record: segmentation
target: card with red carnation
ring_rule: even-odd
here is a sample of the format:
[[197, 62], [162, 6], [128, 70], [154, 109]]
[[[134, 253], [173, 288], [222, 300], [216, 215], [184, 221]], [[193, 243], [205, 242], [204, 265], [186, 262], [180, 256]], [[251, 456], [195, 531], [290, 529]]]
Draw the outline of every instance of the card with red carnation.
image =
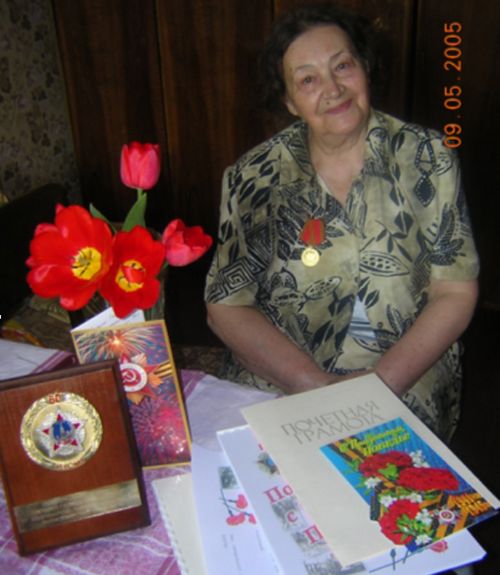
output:
[[492, 515], [500, 506], [500, 501], [474, 474], [373, 372], [331, 385], [309, 391], [278, 398], [242, 409], [243, 416], [294, 492], [297, 498], [343, 567], [359, 561], [366, 561], [397, 548], [411, 552]]
[[424, 547], [495, 514], [495, 510], [489, 502], [423, 440], [400, 417], [361, 432], [326, 444], [319, 449], [340, 472], [366, 503], [366, 513], [370, 520], [378, 522], [381, 531], [393, 544], [406, 546], [412, 552]]
[[175, 466], [185, 464], [191, 460], [191, 442], [184, 403], [166, 326], [164, 320], [153, 320], [136, 323], [121, 323], [107, 327], [74, 329], [71, 333], [75, 349], [81, 364], [112, 359], [117, 359], [119, 363], [142, 467]]

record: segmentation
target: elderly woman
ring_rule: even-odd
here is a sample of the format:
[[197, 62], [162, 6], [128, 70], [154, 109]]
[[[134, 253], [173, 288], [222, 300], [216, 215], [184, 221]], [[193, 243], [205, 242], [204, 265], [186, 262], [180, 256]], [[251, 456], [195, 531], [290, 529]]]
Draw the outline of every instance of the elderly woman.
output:
[[440, 134], [370, 108], [370, 52], [359, 20], [331, 6], [303, 8], [282, 18], [276, 24], [264, 53], [267, 84], [297, 121], [247, 153], [224, 173], [218, 248], [207, 279], [206, 295], [209, 326], [233, 352], [223, 375], [232, 380], [294, 393], [332, 384], [360, 370], [372, 370], [436, 433], [448, 440], [458, 421], [461, 378], [457, 340], [471, 320], [477, 297], [478, 260], [471, 235], [456, 156], [444, 146]]

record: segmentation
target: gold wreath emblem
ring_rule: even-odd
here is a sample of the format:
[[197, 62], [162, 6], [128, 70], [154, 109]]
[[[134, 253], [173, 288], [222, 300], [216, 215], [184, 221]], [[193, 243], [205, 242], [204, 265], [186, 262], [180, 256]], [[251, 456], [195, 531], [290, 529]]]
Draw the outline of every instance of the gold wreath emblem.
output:
[[34, 462], [47, 469], [62, 471], [75, 468], [85, 463], [96, 453], [102, 440], [103, 430], [101, 419], [95, 408], [85, 399], [77, 394], [66, 392], [55, 392], [36, 400], [25, 413], [22, 420], [20, 432], [21, 443], [28, 457]]

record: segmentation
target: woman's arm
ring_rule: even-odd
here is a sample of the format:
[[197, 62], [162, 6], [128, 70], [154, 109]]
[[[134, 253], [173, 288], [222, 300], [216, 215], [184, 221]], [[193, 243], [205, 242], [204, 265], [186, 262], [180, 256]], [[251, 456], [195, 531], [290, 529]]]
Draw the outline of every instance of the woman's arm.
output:
[[208, 325], [214, 332], [233, 352], [245, 368], [277, 386], [286, 393], [295, 393], [322, 386], [337, 380], [334, 376], [321, 370], [312, 357], [299, 348], [254, 307], [207, 303], [207, 317]]
[[375, 367], [375, 372], [394, 392], [401, 396], [413, 386], [417, 381], [461, 335], [471, 320], [476, 304], [478, 293], [478, 288], [476, 280], [464, 281], [433, 280], [430, 287], [429, 300], [422, 312], [413, 325], [396, 344], [391, 347], [381, 358]]

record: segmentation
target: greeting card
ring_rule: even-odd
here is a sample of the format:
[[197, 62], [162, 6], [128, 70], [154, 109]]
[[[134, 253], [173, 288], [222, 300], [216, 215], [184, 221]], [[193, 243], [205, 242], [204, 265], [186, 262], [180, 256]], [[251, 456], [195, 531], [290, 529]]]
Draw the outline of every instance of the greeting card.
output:
[[123, 323], [101, 328], [79, 329], [72, 330], [73, 343], [80, 363], [90, 363], [101, 360], [117, 359], [120, 368], [142, 466], [147, 467], [184, 464], [190, 460], [190, 437], [183, 400], [166, 327], [163, 319], [131, 324]]
[[363, 432], [331, 442], [319, 449], [340, 472], [366, 503], [366, 513], [370, 520], [378, 522], [381, 531], [393, 544], [406, 546], [412, 552], [496, 514], [492, 505], [465, 480], [399, 417]]

